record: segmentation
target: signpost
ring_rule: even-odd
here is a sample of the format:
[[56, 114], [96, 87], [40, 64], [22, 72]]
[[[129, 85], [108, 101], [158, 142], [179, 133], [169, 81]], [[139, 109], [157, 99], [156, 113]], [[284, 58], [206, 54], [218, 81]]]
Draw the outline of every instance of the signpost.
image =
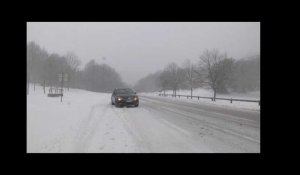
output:
[[59, 80], [60, 83], [61, 81], [61, 101], [62, 103], [63, 89], [64, 82], [66, 82], [68, 81], [68, 74], [66, 73], [60, 73], [58, 74]]
[[[68, 82], [68, 75], [69, 74], [65, 73], [63, 78], [64, 80], [64, 82]], [[68, 86], [68, 90], [69, 92], [69, 88]]]
[[45, 79], [43, 85], [44, 93], [45, 95], [45, 86], [46, 82]]

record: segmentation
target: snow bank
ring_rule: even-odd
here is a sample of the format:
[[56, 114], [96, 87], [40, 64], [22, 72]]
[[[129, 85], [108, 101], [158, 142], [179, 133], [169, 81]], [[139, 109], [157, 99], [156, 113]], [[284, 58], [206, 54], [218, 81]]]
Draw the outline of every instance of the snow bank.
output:
[[[168, 98], [174, 100], [179, 100], [194, 103], [204, 103], [209, 105], [213, 105], [232, 108], [237, 109], [242, 109], [259, 111], [260, 110], [260, 106], [258, 103], [254, 102], [248, 102], [234, 101], [231, 103], [227, 100], [217, 100], [214, 102], [209, 99], [199, 98], [201, 99], [195, 98], [191, 99], [186, 97], [176, 97], [176, 98], [168, 96], [169, 97], [162, 97], [158, 96], [159, 92], [153, 92], [149, 93], [139, 93], [142, 95], [150, 96], [154, 96], [160, 98]], [[217, 94], [217, 98], [234, 98], [241, 99], [256, 100], [260, 100], [260, 91], [253, 91], [255, 92], [245, 93], [237, 93], [221, 94]], [[213, 91], [209, 89], [198, 88], [193, 90], [193, 96], [212, 97], [213, 95]], [[190, 90], [179, 90], [175, 93], [178, 95], [190, 95]], [[171, 94], [174, 92], [170, 90], [169, 90], [164, 92], [167, 94]]]

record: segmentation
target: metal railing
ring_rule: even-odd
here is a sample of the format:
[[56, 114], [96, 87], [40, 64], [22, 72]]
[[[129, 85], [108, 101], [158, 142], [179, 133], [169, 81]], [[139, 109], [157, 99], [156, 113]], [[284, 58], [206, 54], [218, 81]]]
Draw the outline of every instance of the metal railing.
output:
[[[177, 98], [175, 97], [177, 97], [181, 98], [179, 97], [186, 97], [188, 100], [188, 98], [192, 99], [195, 98], [199, 100], [200, 98], [211, 99], [211, 101], [214, 101], [214, 98], [212, 97], [195, 96], [187, 95], [181, 95], [165, 94], [159, 93], [159, 96], [167, 96], [165, 97], [169, 96]], [[257, 105], [260, 105], [260, 100], [252, 100], [244, 99], [228, 98], [215, 98], [215, 100], [225, 100], [230, 101], [231, 104], [234, 101], [250, 102], [254, 102], [259, 104]]]

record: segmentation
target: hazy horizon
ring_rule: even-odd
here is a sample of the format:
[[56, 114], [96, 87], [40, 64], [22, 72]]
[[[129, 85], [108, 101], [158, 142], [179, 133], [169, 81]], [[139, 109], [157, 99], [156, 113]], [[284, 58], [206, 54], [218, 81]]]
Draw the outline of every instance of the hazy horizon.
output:
[[98, 63], [104, 63], [109, 65], [115, 69], [121, 76], [124, 82], [133, 85], [141, 78], [149, 74], [162, 69], [170, 62], [174, 62], [180, 65], [187, 59], [196, 62], [201, 54], [205, 49], [218, 49], [222, 52], [226, 52], [228, 56], [237, 59], [248, 57], [253, 55], [260, 54], [260, 22], [27, 22], [27, 42], [34, 41], [48, 52], [63, 55], [70, 51], [74, 52], [82, 62], [81, 68], [89, 61], [93, 59]]

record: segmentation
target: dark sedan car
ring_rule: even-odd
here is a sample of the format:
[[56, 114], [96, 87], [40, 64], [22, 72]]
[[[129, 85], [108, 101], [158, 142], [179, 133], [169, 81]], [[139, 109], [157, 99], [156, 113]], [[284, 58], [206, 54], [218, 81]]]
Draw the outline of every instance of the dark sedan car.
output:
[[111, 104], [116, 106], [117, 107], [129, 106], [133, 106], [137, 107], [139, 104], [139, 99], [137, 95], [136, 96], [136, 92], [129, 88], [126, 88], [122, 89], [115, 89], [112, 94], [111, 99]]

